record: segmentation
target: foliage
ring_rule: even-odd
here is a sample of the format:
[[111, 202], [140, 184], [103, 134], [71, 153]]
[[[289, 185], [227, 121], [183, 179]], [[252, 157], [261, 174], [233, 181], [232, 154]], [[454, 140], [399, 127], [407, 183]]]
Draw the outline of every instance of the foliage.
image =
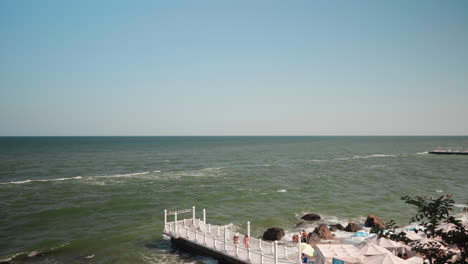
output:
[[[414, 206], [418, 209], [416, 215], [412, 217], [410, 223], [418, 223], [421, 227], [414, 232], [423, 232], [429, 240], [422, 242], [418, 240], [410, 240], [405, 232], [398, 232], [394, 231], [398, 228], [393, 220], [387, 223], [384, 229], [377, 227], [373, 227], [371, 232], [376, 233], [380, 237], [385, 237], [395, 241], [404, 243], [412, 247], [414, 251], [424, 256], [432, 264], [439, 264], [446, 263], [452, 256], [441, 249], [450, 245], [456, 245], [461, 253], [461, 257], [455, 263], [467, 263], [468, 255], [468, 231], [461, 221], [454, 218], [450, 214], [453, 210], [454, 201], [451, 195], [444, 195], [437, 199], [416, 197], [405, 196], [401, 198], [406, 203]], [[441, 224], [447, 224], [448, 228], [441, 228]]]

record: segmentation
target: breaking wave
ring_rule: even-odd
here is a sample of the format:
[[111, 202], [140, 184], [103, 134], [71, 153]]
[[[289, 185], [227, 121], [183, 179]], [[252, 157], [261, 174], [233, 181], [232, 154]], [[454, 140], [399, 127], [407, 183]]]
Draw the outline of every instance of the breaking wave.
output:
[[125, 174], [102, 175], [94, 176], [79, 176], [63, 178], [41, 179], [31, 179], [19, 181], [1, 182], [0, 184], [21, 184], [37, 182], [47, 182], [62, 181], [75, 180], [88, 179], [109, 178], [115, 178], [130, 177], [148, 174], [153, 173], [158, 173], [161, 171], [147, 171], [145, 172], [141, 172]]

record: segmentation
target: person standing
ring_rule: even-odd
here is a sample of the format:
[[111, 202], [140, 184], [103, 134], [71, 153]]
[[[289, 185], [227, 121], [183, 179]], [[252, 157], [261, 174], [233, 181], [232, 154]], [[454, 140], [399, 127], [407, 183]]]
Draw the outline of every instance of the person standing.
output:
[[250, 239], [248, 235], [245, 235], [243, 240], [245, 248], [249, 248], [250, 243]]
[[301, 242], [306, 243], [307, 243], [307, 235], [308, 235], [305, 230], [302, 230], [301, 237]]

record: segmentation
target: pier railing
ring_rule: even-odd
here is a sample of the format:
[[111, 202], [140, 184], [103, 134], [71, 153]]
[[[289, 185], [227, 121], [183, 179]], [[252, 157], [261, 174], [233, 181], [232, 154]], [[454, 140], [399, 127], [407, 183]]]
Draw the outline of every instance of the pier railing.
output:
[[[278, 241], [272, 242], [262, 240], [250, 237], [250, 224], [248, 221], [247, 235], [249, 235], [249, 246], [245, 247], [243, 241], [246, 236], [230, 230], [225, 226], [206, 224], [206, 211], [203, 209], [203, 220], [195, 218], [194, 212], [192, 218], [179, 220], [177, 217], [180, 212], [187, 213], [189, 210], [184, 210], [169, 212], [165, 211], [165, 220], [164, 233], [175, 238], [182, 238], [199, 245], [240, 260], [250, 263], [270, 264], [295, 263], [301, 263], [299, 249], [301, 245], [295, 246], [284, 243], [279, 244]], [[168, 222], [167, 215], [174, 215], [174, 221]], [[234, 243], [234, 236], [238, 235], [238, 243]]]

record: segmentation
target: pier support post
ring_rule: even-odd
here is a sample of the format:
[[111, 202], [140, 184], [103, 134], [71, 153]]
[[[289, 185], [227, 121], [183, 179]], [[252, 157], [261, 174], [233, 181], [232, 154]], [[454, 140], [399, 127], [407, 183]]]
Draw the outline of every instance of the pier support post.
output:
[[276, 239], [274, 242], [274, 264], [277, 264], [278, 262], [278, 242]]
[[224, 249], [226, 253], [227, 251], [227, 228], [228, 227], [224, 226]]
[[301, 237], [299, 234], [298, 247], [298, 254], [299, 262], [297, 263], [302, 263], [301, 244]]
[[193, 224], [195, 227], [195, 216], [196, 218], [195, 206], [192, 206], [192, 214]]
[[177, 235], [177, 211], [174, 215], [174, 231], [176, 237]]
[[250, 239], [250, 221], [247, 221], [247, 234]]
[[207, 210], [203, 209], [203, 223], [206, 224], [206, 211]]

